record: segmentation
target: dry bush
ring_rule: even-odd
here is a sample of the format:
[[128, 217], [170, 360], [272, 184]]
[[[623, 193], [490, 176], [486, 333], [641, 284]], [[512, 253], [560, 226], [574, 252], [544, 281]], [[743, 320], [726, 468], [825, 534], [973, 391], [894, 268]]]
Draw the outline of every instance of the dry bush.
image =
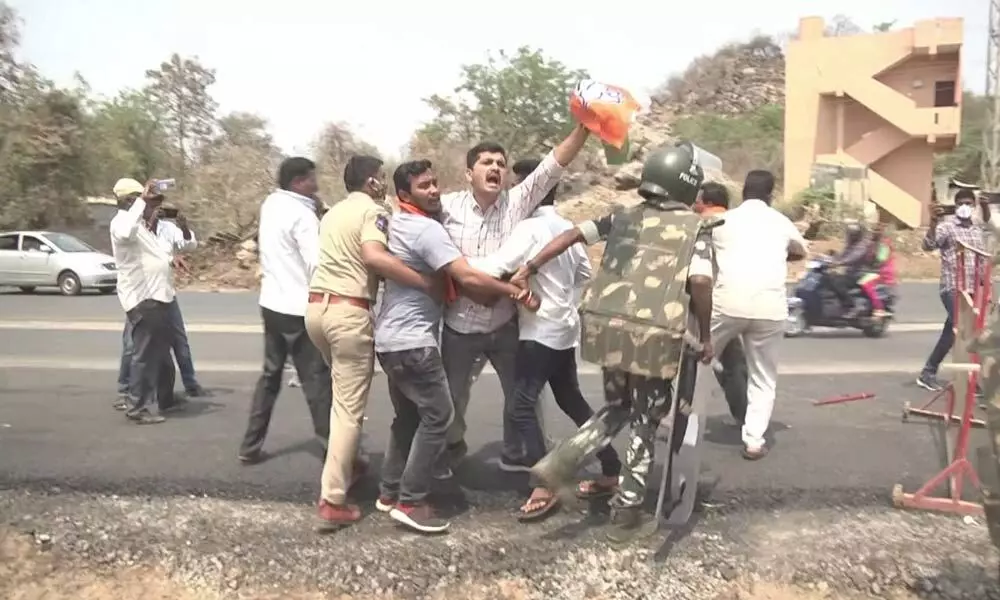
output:
[[244, 239], [251, 237], [256, 233], [261, 202], [275, 187], [275, 175], [279, 162], [279, 158], [265, 150], [250, 146], [227, 145], [218, 149], [213, 161], [199, 165], [192, 173], [190, 188], [184, 195], [185, 208], [189, 211], [199, 230], [211, 235], [224, 232], [226, 237]]

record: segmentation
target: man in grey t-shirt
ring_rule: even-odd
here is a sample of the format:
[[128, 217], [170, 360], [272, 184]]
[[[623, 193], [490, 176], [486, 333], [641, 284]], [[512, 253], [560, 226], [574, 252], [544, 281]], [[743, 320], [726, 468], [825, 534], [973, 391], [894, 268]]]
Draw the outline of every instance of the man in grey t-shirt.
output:
[[[381, 309], [376, 320], [375, 333], [376, 355], [388, 380], [389, 395], [395, 411], [376, 507], [404, 525], [419, 532], [434, 533], [445, 530], [449, 523], [437, 518], [426, 500], [434, 467], [446, 444], [446, 431], [453, 417], [453, 404], [439, 349], [438, 337], [444, 304], [419, 290], [403, 286], [390, 280], [386, 282]], [[441, 209], [440, 192], [429, 160], [405, 162], [396, 169], [393, 177], [401, 212], [393, 217], [388, 234], [390, 251], [411, 268], [422, 273], [442, 272], [446, 303], [457, 298], [457, 285], [476, 293], [508, 296], [522, 303], [530, 310], [537, 310], [538, 302], [529, 292], [473, 269], [462, 255], [438, 219]]]

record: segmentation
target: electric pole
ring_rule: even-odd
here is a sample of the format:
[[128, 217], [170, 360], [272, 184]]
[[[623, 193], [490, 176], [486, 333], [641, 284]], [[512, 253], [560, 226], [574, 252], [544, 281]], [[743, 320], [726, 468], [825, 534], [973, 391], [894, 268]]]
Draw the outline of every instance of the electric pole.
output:
[[988, 38], [987, 49], [985, 98], [987, 102], [986, 121], [983, 133], [983, 151], [981, 165], [981, 177], [985, 190], [993, 192], [1000, 191], [1000, 0], [989, 0]]

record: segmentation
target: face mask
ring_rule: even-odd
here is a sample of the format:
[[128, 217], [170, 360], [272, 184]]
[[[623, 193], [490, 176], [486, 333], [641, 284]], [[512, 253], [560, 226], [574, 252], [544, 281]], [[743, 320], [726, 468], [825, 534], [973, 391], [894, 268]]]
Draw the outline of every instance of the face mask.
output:
[[964, 220], [968, 220], [972, 218], [973, 212], [973, 207], [969, 205], [963, 205], [956, 208], [955, 214], [958, 219]]

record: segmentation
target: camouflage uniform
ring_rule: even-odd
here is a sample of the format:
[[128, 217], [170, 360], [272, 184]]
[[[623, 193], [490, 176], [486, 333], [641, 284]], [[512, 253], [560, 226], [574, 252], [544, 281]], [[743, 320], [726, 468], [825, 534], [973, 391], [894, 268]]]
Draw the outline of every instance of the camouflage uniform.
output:
[[[613, 368], [602, 368], [606, 405], [600, 410], [572, 436], [564, 441], [550, 454], [548, 467], [559, 473], [558, 478], [571, 478], [584, 458], [609, 443], [628, 424], [630, 428], [630, 439], [618, 492], [612, 500], [612, 505], [618, 508], [638, 507], [644, 502], [648, 476], [654, 457], [655, 435], [661, 420], [671, 409], [674, 379], [683, 379], [689, 382], [679, 393], [673, 452], [678, 451], [683, 438], [687, 415], [691, 413], [694, 380], [697, 362], [692, 355], [682, 357], [681, 373], [676, 363], [661, 366], [663, 373], [671, 373], [670, 377], [645, 376]], [[711, 233], [703, 229], [698, 235], [690, 265], [686, 269], [688, 278], [695, 276], [713, 277]], [[621, 213], [616, 212], [601, 219], [583, 223], [578, 227], [589, 245], [605, 239], [611, 231], [614, 221]], [[657, 207], [664, 211], [690, 211], [690, 207], [678, 202], [665, 201]], [[674, 266], [674, 270], [685, 270], [684, 266]]]

